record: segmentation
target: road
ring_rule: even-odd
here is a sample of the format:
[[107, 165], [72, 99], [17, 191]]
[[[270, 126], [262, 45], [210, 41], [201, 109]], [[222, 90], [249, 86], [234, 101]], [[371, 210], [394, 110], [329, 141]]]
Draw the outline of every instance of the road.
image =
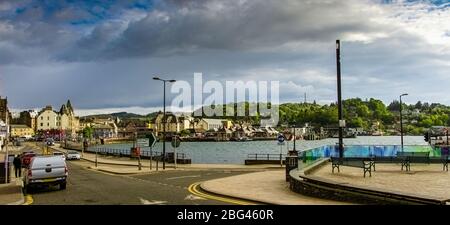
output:
[[202, 198], [192, 194], [188, 189], [191, 184], [203, 181], [219, 178], [242, 174], [246, 172], [223, 171], [219, 170], [191, 171], [165, 171], [152, 174], [138, 175], [114, 175], [87, 169], [84, 162], [78, 161], [68, 161], [69, 175], [66, 190], [59, 190], [58, 186], [46, 189], [46, 188], [34, 190], [29, 193], [32, 198], [33, 204], [38, 205], [85, 205], [89, 204], [100, 205], [104, 204], [111, 205], [142, 205], [225, 205], [230, 203]]

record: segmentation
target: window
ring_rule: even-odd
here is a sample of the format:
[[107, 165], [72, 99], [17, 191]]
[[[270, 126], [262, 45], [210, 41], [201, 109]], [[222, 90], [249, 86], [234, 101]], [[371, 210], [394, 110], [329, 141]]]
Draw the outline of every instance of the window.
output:
[[48, 122], [47, 125], [48, 126], [50, 126]]
[[43, 125], [43, 123], [40, 123], [41, 128]]
[[43, 116], [41, 116], [41, 120], [43, 120]]
[[47, 120], [50, 120], [50, 117], [48, 115]]

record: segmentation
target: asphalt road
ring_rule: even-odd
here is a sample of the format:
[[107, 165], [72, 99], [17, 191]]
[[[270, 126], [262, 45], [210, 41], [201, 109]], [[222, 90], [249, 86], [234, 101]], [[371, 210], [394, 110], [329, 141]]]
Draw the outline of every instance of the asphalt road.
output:
[[241, 174], [244, 172], [208, 171], [167, 171], [154, 174], [130, 176], [123, 176], [113, 175], [86, 169], [72, 162], [68, 162], [69, 171], [69, 176], [66, 190], [59, 190], [57, 186], [49, 188], [43, 188], [34, 190], [30, 192], [33, 199], [33, 204], [39, 205], [72, 204], [81, 205], [92, 204], [99, 205], [103, 204], [112, 205], [139, 205], [141, 204], [154, 205], [226, 205], [227, 203], [200, 198], [191, 194], [187, 188], [193, 183], [218, 178]]

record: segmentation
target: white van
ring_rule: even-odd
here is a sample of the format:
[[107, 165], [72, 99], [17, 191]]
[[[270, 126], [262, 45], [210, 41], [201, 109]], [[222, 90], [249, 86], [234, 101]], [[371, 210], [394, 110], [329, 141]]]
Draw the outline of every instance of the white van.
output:
[[61, 190], [66, 189], [66, 183], [68, 175], [68, 171], [66, 163], [64, 159], [60, 156], [35, 156], [31, 161], [30, 165], [26, 169], [24, 173], [24, 187], [26, 192], [33, 187], [44, 186], [48, 187], [49, 186], [59, 185]]
[[59, 156], [63, 158], [65, 160], [66, 160], [66, 156], [65, 153], [61, 152], [55, 152], [57, 151], [53, 152], [54, 157], [55, 156]]

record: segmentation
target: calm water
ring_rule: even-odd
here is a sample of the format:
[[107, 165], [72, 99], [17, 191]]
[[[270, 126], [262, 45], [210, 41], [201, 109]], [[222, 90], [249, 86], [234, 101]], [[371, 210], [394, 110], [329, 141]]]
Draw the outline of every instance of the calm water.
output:
[[[177, 150], [177, 153], [183, 153], [187, 154], [187, 157], [192, 159], [192, 163], [230, 164], [243, 164], [248, 154], [280, 154], [280, 152], [286, 155], [287, 148], [292, 149], [293, 145], [293, 142], [289, 142], [282, 146], [278, 145], [276, 141], [251, 141], [249, 142], [183, 142]], [[353, 139], [344, 139], [344, 145], [400, 145], [400, 137], [390, 137], [360, 137]], [[324, 139], [326, 140], [314, 141], [296, 141], [296, 150], [303, 151], [329, 145], [334, 145], [339, 141], [336, 139]], [[426, 146], [427, 144], [422, 136], [406, 136], [404, 139], [404, 145], [421, 145]], [[129, 150], [132, 144], [113, 144], [102, 146], [102, 148], [125, 149]], [[157, 143], [153, 150], [161, 152], [162, 150], [162, 143]], [[170, 143], [166, 143], [166, 152], [173, 152], [173, 149]], [[149, 151], [149, 148], [144, 148], [143, 151]]]

